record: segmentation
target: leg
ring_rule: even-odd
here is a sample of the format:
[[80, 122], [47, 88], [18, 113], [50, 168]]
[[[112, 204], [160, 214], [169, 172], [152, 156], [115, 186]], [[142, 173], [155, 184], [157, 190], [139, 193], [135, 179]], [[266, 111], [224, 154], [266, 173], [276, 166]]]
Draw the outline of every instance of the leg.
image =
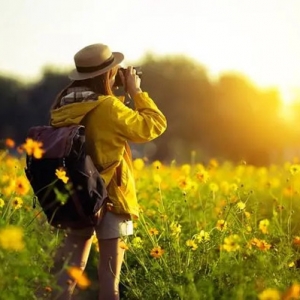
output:
[[57, 284], [61, 290], [57, 292], [57, 296], [53, 299], [60, 300], [64, 300], [71, 299], [72, 294], [76, 285], [76, 283], [68, 274], [64, 267], [65, 266], [75, 266], [83, 270], [84, 270], [87, 262], [91, 247], [93, 238], [92, 234], [87, 235], [81, 234], [77, 234], [75, 230], [67, 234], [67, 236], [62, 246], [58, 250], [54, 259], [54, 270], [56, 278]]
[[120, 240], [119, 238], [114, 238], [112, 239], [103, 239], [99, 240], [100, 257], [99, 264], [98, 272], [100, 289], [99, 294], [99, 300], [119, 300], [119, 282], [120, 274], [124, 256], [124, 250], [119, 246]]

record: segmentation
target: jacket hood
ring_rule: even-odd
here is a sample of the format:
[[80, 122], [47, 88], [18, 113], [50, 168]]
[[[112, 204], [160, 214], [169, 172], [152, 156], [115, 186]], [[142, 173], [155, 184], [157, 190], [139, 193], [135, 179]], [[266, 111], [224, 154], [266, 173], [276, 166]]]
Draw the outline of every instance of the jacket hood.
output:
[[60, 127], [80, 124], [80, 123], [87, 113], [88, 113], [98, 106], [102, 101], [109, 97], [110, 96], [99, 96], [97, 100], [93, 100], [81, 102], [78, 102], [67, 104], [59, 108], [55, 109], [50, 112], [51, 118], [51, 125], [56, 127]]

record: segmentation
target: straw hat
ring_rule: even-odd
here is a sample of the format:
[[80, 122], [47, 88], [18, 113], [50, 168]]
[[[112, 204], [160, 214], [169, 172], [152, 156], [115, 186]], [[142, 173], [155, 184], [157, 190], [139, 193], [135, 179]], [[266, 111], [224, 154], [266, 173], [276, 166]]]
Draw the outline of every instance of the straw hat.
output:
[[117, 52], [112, 52], [107, 45], [101, 44], [93, 44], [83, 48], [75, 54], [74, 59], [75, 64], [76, 68], [69, 75], [70, 80], [82, 80], [98, 76], [106, 72], [123, 61], [124, 57], [123, 53]]

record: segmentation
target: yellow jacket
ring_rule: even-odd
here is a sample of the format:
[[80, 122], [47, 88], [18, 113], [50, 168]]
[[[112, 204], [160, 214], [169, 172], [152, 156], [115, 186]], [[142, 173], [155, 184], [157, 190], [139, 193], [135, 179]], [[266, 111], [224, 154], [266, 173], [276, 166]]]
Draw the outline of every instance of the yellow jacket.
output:
[[134, 100], [135, 106], [135, 110], [131, 109], [124, 105], [121, 99], [113, 96], [99, 96], [97, 100], [91, 101], [71, 103], [51, 111], [51, 125], [58, 127], [66, 126], [74, 124], [84, 124], [86, 133], [86, 145], [87, 153], [90, 154], [95, 164], [99, 169], [103, 169], [101, 175], [106, 183], [109, 197], [113, 205], [111, 210], [117, 213], [125, 213], [133, 215], [137, 217], [139, 212], [132, 166], [132, 161], [130, 149], [127, 142], [140, 143], [151, 141], [162, 134], [165, 130], [167, 125], [165, 117], [145, 91], [135, 95]]

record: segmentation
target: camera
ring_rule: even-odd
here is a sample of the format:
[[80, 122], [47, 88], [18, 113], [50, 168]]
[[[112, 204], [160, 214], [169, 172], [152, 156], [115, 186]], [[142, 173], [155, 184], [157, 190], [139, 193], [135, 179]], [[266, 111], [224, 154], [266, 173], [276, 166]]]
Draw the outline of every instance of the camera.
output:
[[[121, 87], [123, 86], [121, 78], [119, 74], [119, 72], [116, 75], [115, 80], [114, 87]], [[138, 75], [141, 79], [142, 75], [142, 68], [140, 67], [133, 67], [134, 70], [136, 70], [136, 75]], [[126, 73], [126, 68], [121, 68], [120, 66], [119, 71], [120, 71], [124, 74], [125, 78], [126, 78], [125, 71]]]

